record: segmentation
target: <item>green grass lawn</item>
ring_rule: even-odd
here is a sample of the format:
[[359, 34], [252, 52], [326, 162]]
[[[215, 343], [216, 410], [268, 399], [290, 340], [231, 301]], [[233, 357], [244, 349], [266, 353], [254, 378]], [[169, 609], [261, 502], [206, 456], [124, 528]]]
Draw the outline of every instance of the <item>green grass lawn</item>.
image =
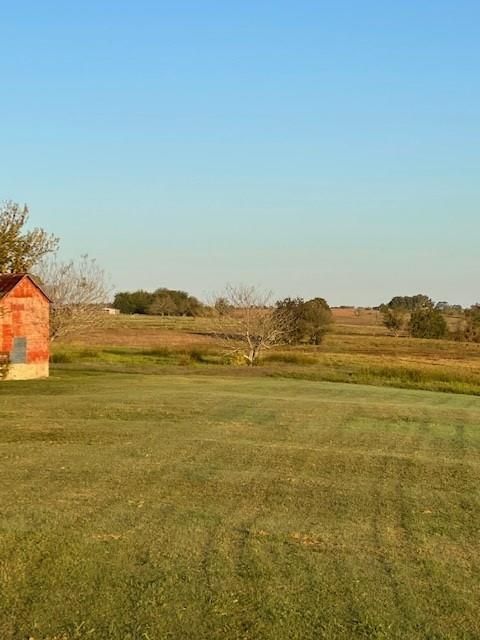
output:
[[48, 381], [0, 384], [0, 639], [43, 640], [275, 639], [282, 640], [376, 638], [391, 639], [480, 639], [480, 456], [480, 397], [264, 377], [169, 376], [59, 371]]

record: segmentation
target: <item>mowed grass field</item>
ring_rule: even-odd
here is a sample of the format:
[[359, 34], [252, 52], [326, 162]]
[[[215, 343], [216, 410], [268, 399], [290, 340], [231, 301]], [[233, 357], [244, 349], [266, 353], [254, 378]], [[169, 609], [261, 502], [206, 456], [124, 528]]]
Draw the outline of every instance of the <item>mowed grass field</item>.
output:
[[233, 376], [219, 366], [214, 376], [119, 373], [78, 369], [56, 370], [50, 380], [0, 384], [0, 638], [46, 640], [272, 639], [285, 640], [374, 638], [379, 639], [480, 639], [480, 398], [475, 396], [257, 376]]

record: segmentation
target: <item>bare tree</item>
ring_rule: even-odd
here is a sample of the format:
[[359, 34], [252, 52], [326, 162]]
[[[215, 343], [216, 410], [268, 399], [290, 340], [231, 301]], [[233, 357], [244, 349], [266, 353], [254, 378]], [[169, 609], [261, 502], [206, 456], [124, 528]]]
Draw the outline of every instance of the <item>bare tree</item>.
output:
[[100, 326], [106, 321], [107, 317], [104, 310], [104, 306], [110, 298], [111, 293], [104, 270], [98, 264], [95, 259], [84, 254], [79, 261], [59, 262], [55, 260], [42, 263], [37, 271], [37, 275], [43, 287], [53, 301], [51, 309], [50, 334], [52, 340], [86, 333], [93, 328]]
[[217, 334], [230, 352], [240, 354], [250, 366], [256, 364], [262, 351], [280, 343], [284, 342], [291, 321], [289, 314], [278, 313], [271, 305], [271, 293], [262, 292], [253, 286], [240, 285], [236, 286], [228, 285], [225, 291], [218, 300], [221, 300], [220, 312], [217, 308], [217, 324], [219, 328]]

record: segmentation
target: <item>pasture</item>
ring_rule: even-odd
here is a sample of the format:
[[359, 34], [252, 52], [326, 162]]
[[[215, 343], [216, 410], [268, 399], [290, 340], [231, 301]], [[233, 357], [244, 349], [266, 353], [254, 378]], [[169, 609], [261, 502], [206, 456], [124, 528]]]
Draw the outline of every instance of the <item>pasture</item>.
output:
[[211, 367], [215, 375], [194, 375], [194, 367], [176, 365], [176, 375], [99, 371], [78, 361], [58, 366], [50, 380], [1, 384], [0, 389], [1, 518], [0, 523], [0, 639], [5, 640], [162, 640], [239, 640], [464, 639], [479, 639], [480, 549], [480, 399], [474, 396], [274, 377], [257, 374], [236, 375], [227, 367]]
[[[260, 367], [256, 368], [255, 375], [397, 387], [480, 395], [480, 344], [442, 340], [427, 340], [390, 336], [381, 323], [379, 312], [363, 310], [359, 313], [351, 309], [335, 309], [333, 329], [320, 346], [277, 347], [264, 352]], [[215, 321], [211, 318], [180, 318], [145, 316], [120, 316], [106, 319], [104, 326], [73, 342], [55, 344], [53, 361], [70, 368], [161, 373], [194, 373], [208, 375], [252, 375], [236, 363], [233, 367], [215, 333]], [[453, 330], [458, 319], [453, 316], [448, 319]]]

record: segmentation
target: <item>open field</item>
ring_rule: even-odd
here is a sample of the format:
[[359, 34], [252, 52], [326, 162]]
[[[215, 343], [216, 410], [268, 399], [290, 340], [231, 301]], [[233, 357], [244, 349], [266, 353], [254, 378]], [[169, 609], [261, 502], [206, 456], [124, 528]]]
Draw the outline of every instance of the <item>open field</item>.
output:
[[[319, 347], [304, 346], [291, 348], [279, 347], [265, 353], [262, 364], [256, 375], [265, 375], [432, 390], [480, 395], [480, 345], [449, 340], [425, 340], [389, 336], [381, 324], [378, 311], [363, 311], [357, 315], [352, 309], [335, 309], [333, 330]], [[54, 361], [63, 366], [131, 371], [171, 372], [176, 371], [182, 373], [185, 368], [201, 373], [217, 375], [227, 369], [236, 375], [244, 375], [240, 367], [231, 365], [215, 335], [214, 319], [208, 318], [169, 318], [141, 316], [120, 316], [107, 319], [105, 326], [73, 344], [59, 344], [55, 346]], [[224, 365], [214, 370], [207, 365]]]
[[58, 370], [50, 380], [25, 383], [3, 383], [0, 388], [1, 519], [0, 538], [0, 639], [71, 640], [249, 639], [298, 640], [374, 638], [379, 639], [476, 639], [480, 637], [479, 597], [480, 589], [480, 399], [473, 396], [250, 376], [227, 376], [222, 366], [216, 376], [150, 375]]

